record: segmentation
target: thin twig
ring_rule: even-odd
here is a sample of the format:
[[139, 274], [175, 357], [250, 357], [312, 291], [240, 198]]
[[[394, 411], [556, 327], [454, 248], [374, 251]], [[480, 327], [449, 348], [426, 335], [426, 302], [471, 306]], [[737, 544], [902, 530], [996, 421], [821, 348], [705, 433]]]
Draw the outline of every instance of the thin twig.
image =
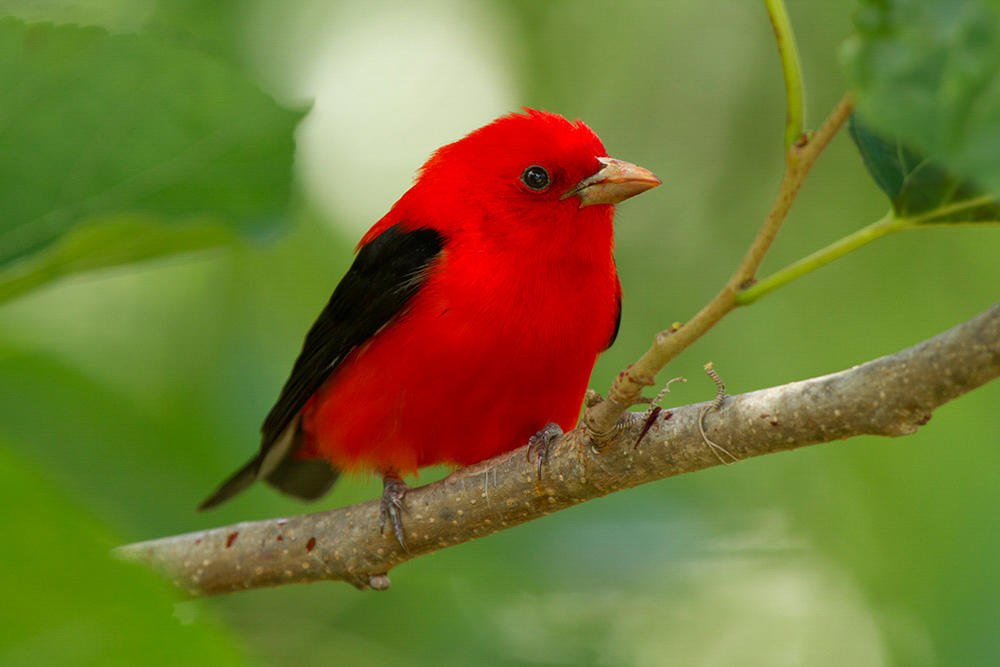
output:
[[591, 437], [598, 445], [614, 435], [615, 425], [630, 405], [634, 404], [642, 391], [663, 367], [717, 323], [737, 305], [737, 296], [744, 287], [752, 282], [757, 271], [789, 211], [805, 178], [819, 156], [846, 121], [854, 107], [853, 95], [846, 94], [809, 141], [803, 144], [793, 144], [786, 156], [786, 166], [778, 193], [770, 211], [747, 252], [723, 289], [689, 321], [679, 328], [672, 328], [658, 333], [653, 344], [638, 361], [617, 376], [610, 389], [606, 400], [587, 409], [584, 414], [583, 421]]
[[783, 0], [765, 0], [765, 5], [773, 28], [781, 62], [786, 93], [786, 120], [785, 147], [786, 151], [799, 141], [805, 124], [804, 86], [800, 60], [793, 30]]
[[881, 219], [854, 232], [762, 279], [736, 296], [736, 303], [741, 306], [749, 305], [779, 288], [863, 246], [887, 235], [907, 228], [908, 222], [895, 217], [890, 212]]

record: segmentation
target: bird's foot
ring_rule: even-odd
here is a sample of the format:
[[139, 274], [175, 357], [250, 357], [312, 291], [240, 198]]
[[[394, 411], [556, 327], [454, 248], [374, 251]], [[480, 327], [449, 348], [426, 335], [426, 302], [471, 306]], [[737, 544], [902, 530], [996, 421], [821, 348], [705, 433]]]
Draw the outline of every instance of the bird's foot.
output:
[[404, 551], [408, 552], [402, 525], [402, 513], [407, 511], [403, 501], [409, 488], [402, 480], [396, 471], [384, 471], [383, 476], [383, 492], [381, 498], [379, 517], [380, 521], [380, 532], [384, 533], [386, 522], [391, 521], [394, 534], [397, 540]]
[[549, 421], [544, 427], [529, 438], [527, 453], [529, 462], [533, 459], [537, 461], [537, 477], [541, 480], [543, 467], [548, 461], [552, 446], [557, 438], [564, 434], [559, 425]]

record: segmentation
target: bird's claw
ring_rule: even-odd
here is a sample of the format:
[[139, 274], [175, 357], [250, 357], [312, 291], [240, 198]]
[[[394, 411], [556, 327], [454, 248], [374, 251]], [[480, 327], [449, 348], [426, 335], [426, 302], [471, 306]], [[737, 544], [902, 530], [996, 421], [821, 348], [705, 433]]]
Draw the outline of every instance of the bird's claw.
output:
[[534, 457], [537, 462], [537, 476], [540, 480], [542, 476], [543, 467], [548, 461], [552, 446], [557, 438], [563, 434], [562, 429], [555, 423], [549, 421], [544, 427], [529, 438], [527, 453], [528, 460], [531, 461]]
[[397, 476], [384, 475], [383, 480], [383, 492], [381, 498], [379, 515], [380, 523], [380, 533], [383, 533], [387, 522], [391, 521], [393, 531], [397, 540], [404, 551], [408, 551], [402, 525], [402, 513], [407, 511], [403, 501], [410, 488]]

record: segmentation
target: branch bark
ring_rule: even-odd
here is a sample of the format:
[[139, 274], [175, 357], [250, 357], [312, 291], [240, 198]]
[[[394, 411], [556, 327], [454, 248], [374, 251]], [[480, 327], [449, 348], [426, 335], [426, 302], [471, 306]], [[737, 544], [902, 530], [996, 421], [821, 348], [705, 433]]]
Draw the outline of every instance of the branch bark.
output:
[[[439, 482], [415, 489], [407, 495], [405, 525], [410, 552], [403, 552], [391, 534], [378, 531], [377, 500], [325, 512], [239, 524], [124, 546], [115, 551], [120, 557], [149, 563], [193, 597], [300, 582], [344, 580], [360, 588], [385, 589], [389, 586], [388, 570], [417, 556], [488, 535], [622, 489], [721, 464], [699, 434], [698, 421], [702, 403], [662, 411], [637, 447], [636, 442], [646, 419], [639, 413], [627, 413], [610, 441], [597, 452], [582, 426], [560, 438], [540, 481], [524, 448], [458, 471]], [[719, 410], [706, 415], [708, 437], [742, 459], [860, 435], [898, 436], [913, 433], [930, 419], [935, 408], [1000, 376], [1000, 302], [973, 319], [906, 350], [837, 373], [727, 398]]]

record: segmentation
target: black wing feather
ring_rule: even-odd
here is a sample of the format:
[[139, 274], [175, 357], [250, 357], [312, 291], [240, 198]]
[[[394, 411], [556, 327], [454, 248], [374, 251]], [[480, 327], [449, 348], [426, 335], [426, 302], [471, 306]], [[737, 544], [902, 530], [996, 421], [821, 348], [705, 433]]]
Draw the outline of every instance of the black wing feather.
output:
[[350, 352], [370, 338], [400, 312], [419, 289], [428, 268], [443, 249], [443, 237], [433, 229], [405, 231], [395, 224], [359, 250], [352, 265], [334, 291], [328, 303], [306, 336], [303, 348], [276, 402], [262, 426], [262, 451], [271, 445], [304, 407], [306, 403]]
[[[407, 231], [395, 224], [360, 249], [352, 265], [334, 291], [329, 301], [307, 334], [302, 350], [275, 404], [264, 421], [260, 450], [256, 457], [233, 475], [199, 507], [207, 510], [240, 492], [262, 476], [270, 483], [283, 491], [304, 499], [314, 499], [323, 495], [339, 474], [323, 461], [301, 461], [290, 456], [299, 445], [297, 418], [308, 401], [353, 349], [365, 342], [405, 309], [407, 304], [420, 288], [428, 270], [443, 249], [444, 237], [435, 230], [425, 228]], [[279, 457], [279, 462], [263, 465], [269, 453], [284, 435], [286, 439], [280, 451], [276, 450], [271, 458]], [[290, 426], [297, 430], [286, 434]]]
[[622, 301], [621, 290], [619, 286], [618, 294], [616, 301], [617, 310], [614, 328], [605, 348], [606, 351], [608, 349], [613, 345], [617, 338], [620, 328], [622, 313]]

